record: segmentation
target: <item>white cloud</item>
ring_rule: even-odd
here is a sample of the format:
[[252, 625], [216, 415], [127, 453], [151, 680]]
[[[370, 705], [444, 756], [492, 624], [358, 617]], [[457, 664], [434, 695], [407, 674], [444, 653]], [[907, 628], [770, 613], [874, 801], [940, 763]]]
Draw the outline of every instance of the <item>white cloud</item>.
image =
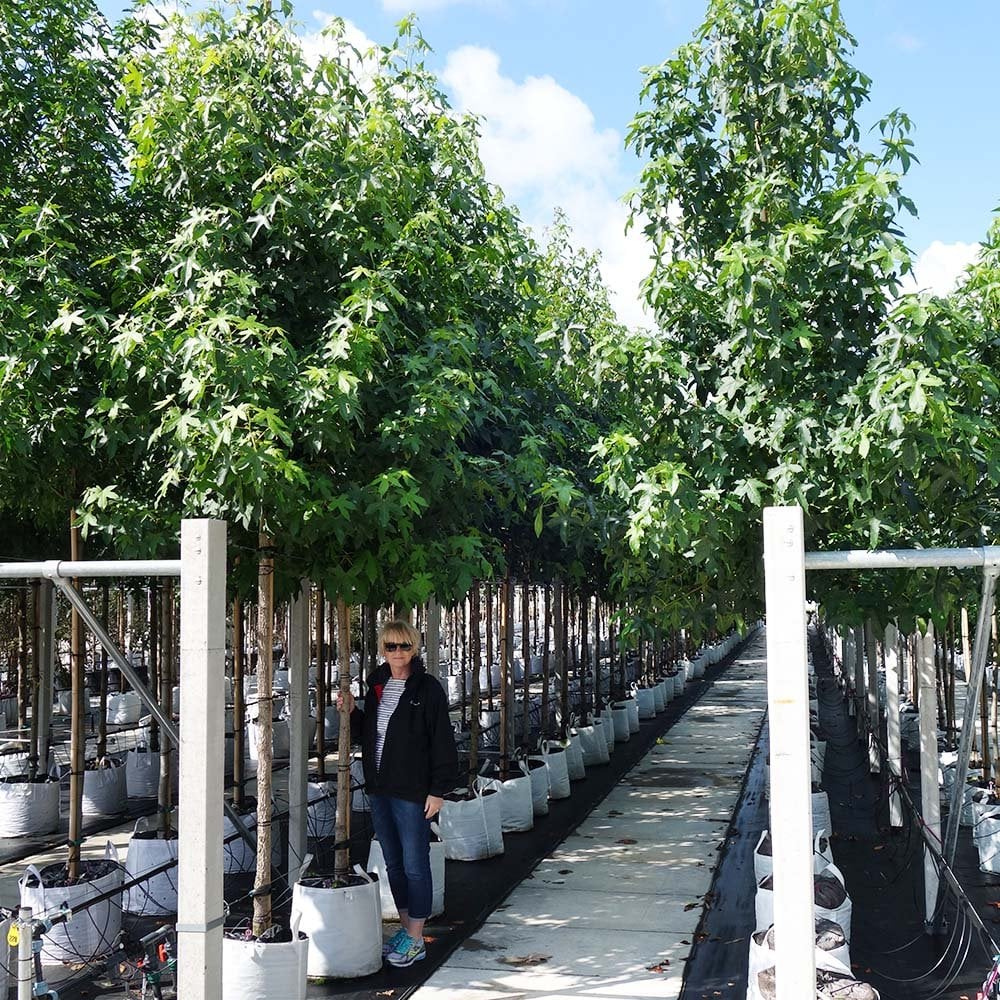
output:
[[525, 221], [539, 232], [551, 223], [556, 207], [563, 209], [573, 230], [575, 242], [602, 253], [602, 273], [621, 321], [634, 325], [650, 323], [639, 301], [638, 285], [648, 270], [648, 253], [640, 226], [624, 233], [628, 213], [619, 196], [635, 181], [625, 169], [622, 137], [613, 129], [599, 129], [588, 105], [549, 76], [529, 77], [520, 82], [502, 74], [498, 54], [484, 48], [465, 46], [450, 53], [441, 76], [459, 111], [473, 113], [482, 119], [481, 155], [488, 175], [519, 208]]
[[946, 295], [955, 289], [964, 271], [977, 257], [981, 248], [979, 243], [959, 243], [945, 244], [939, 241], [933, 241], [918, 257], [914, 265], [914, 274], [903, 281], [903, 291], [929, 291], [939, 295]]
[[896, 32], [892, 34], [889, 40], [894, 47], [905, 52], [914, 52], [923, 48], [925, 42], [920, 38], [912, 34]]
[[478, 6], [496, 6], [497, 0], [381, 0], [383, 9], [391, 13], [406, 14], [411, 12], [420, 13], [435, 12], [453, 6], [464, 4], [474, 4]]
[[[314, 68], [322, 57], [344, 60], [349, 64], [362, 88], [371, 79], [376, 63], [368, 54], [375, 44], [365, 33], [352, 22], [343, 18], [339, 18], [343, 23], [342, 39], [323, 31], [338, 19], [337, 16], [322, 10], [314, 10], [311, 15], [321, 26], [319, 31], [300, 36], [299, 40], [306, 60]], [[357, 56], [351, 49], [356, 50]]]

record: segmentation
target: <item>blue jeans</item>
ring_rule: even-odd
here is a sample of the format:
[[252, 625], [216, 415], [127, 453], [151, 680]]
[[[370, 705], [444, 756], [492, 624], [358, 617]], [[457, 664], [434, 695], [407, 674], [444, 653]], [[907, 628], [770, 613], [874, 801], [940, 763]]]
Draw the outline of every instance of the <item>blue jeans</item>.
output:
[[384, 857], [388, 882], [398, 910], [407, 911], [412, 919], [426, 919], [430, 914], [432, 903], [432, 878], [430, 862], [430, 821], [424, 817], [424, 804], [381, 795], [369, 795], [369, 801], [374, 828]]

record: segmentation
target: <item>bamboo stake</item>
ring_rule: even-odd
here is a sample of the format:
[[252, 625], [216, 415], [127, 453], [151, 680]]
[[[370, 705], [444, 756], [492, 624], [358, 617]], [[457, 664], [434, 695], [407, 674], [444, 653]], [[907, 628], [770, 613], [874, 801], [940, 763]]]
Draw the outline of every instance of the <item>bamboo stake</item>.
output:
[[492, 676], [492, 667], [494, 658], [493, 625], [493, 596], [491, 584], [487, 582], [485, 589], [486, 621], [486, 666], [488, 709], [491, 713], [494, 709], [494, 696]]
[[509, 589], [510, 585], [508, 577], [501, 584], [499, 590], [499, 614], [501, 674], [500, 711], [500, 760], [502, 768], [506, 768], [509, 761], [509, 745], [508, 741], [510, 716], [510, 667], [511, 631]]
[[527, 748], [530, 731], [530, 669], [531, 655], [530, 632], [530, 588], [526, 580], [522, 586], [521, 618], [522, 636], [523, 694], [522, 731], [521, 746]]
[[27, 728], [28, 722], [29, 688], [29, 644], [27, 603], [27, 588], [18, 590], [17, 615], [17, 638], [18, 642], [17, 673], [17, 728], [23, 730]]
[[317, 769], [320, 782], [326, 779], [325, 714], [326, 695], [326, 646], [325, 623], [325, 595], [322, 585], [317, 590], [316, 614], [317, 686], [316, 696], [317, 706]]
[[[345, 711], [340, 713], [338, 749], [337, 813], [335, 838], [338, 845], [335, 854], [335, 878], [345, 879], [350, 874], [350, 851], [349, 847], [351, 778], [350, 772], [351, 740], [350, 715]], [[350, 693], [350, 660], [351, 648], [350, 625], [350, 610], [343, 597], [338, 597], [336, 604], [337, 625], [339, 686], [341, 696], [345, 701]]]
[[480, 620], [480, 585], [477, 579], [473, 583], [470, 593], [470, 614], [471, 624], [470, 637], [471, 653], [470, 657], [471, 667], [471, 712], [468, 787], [470, 794], [474, 791], [475, 780], [478, 773], [479, 763], [479, 752], [481, 697], [480, 672], [482, 665], [482, 646], [479, 626]]
[[[107, 712], [108, 690], [108, 657], [107, 650], [102, 645], [100, 658], [98, 735], [96, 753], [98, 759], [105, 757], [107, 752]], [[106, 632], [109, 630], [109, 585], [106, 580], [102, 585], [102, 624]]]
[[548, 735], [550, 722], [550, 670], [551, 672], [549, 633], [551, 621], [551, 594], [549, 585], [546, 583], [543, 587], [543, 604], [544, 608], [542, 642], [542, 695], [540, 729], [543, 738]]
[[567, 740], [568, 726], [568, 686], [566, 644], [566, 589], [561, 581], [557, 580], [554, 585], [555, 633], [556, 665], [560, 680], [560, 715], [559, 738], [563, 741]]
[[[67, 874], [69, 882], [75, 882], [79, 878], [80, 852], [82, 837], [82, 804], [85, 758], [85, 666], [83, 656], [82, 623], [75, 606], [71, 611], [70, 641], [71, 697], [71, 752], [70, 805]], [[79, 561], [81, 557], [81, 538], [75, 508], [70, 515], [70, 548], [72, 561]], [[79, 579], [73, 578], [71, 584], [79, 593], [80, 589]]]
[[39, 727], [40, 705], [39, 697], [41, 674], [40, 644], [41, 640], [41, 611], [40, 604], [41, 584], [37, 579], [32, 582], [32, 647], [31, 670], [31, 726], [29, 750], [29, 775], [32, 780], [36, 777], [39, 755]]
[[579, 602], [579, 657], [577, 673], [580, 685], [578, 710], [581, 719], [581, 723], [585, 722], [588, 713], [587, 696], [588, 687], [587, 682], [587, 661], [589, 617], [588, 613], [589, 596], [582, 592]]
[[233, 717], [234, 721], [233, 744], [233, 802], [236, 810], [241, 813], [244, 808], [244, 770], [246, 723], [245, 694], [245, 664], [244, 615], [242, 598], [238, 595], [234, 597], [232, 608], [233, 626]]
[[271, 928], [271, 901], [270, 886], [271, 876], [272, 814], [271, 797], [273, 750], [272, 694], [273, 681], [274, 593], [274, 562], [271, 536], [264, 532], [259, 532], [258, 613], [257, 643], [258, 649], [258, 708], [257, 731], [258, 760], [257, 777], [257, 846], [255, 888], [252, 934], [258, 938]]
[[[167, 580], [161, 590], [160, 614], [162, 637], [159, 698], [161, 708], [168, 717], [173, 718], [173, 663], [174, 655], [173, 616], [173, 580]], [[160, 828], [164, 837], [168, 837], [170, 833], [171, 783], [172, 759], [172, 742], [168, 739], [162, 739], [160, 750], [160, 769], [158, 787], [158, 804], [160, 815]]]

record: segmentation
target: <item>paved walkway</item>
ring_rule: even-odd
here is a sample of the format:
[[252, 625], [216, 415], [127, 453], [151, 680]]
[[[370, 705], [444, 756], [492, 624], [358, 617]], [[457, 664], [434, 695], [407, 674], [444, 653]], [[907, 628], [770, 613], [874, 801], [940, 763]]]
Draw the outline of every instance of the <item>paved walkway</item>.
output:
[[764, 634], [761, 630], [747, 643], [734, 664], [599, 804], [571, 835], [520, 884], [486, 921], [413, 996], [419, 1000], [622, 1000], [629, 998], [677, 999], [681, 994], [685, 965], [706, 906], [719, 850], [723, 845], [766, 709]]

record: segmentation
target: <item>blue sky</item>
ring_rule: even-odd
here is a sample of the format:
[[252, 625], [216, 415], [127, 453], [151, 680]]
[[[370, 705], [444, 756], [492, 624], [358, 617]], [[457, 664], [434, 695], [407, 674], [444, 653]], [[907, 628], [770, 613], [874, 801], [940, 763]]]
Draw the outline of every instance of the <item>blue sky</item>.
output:
[[[645, 268], [645, 253], [635, 233], [626, 239], [621, 195], [635, 182], [638, 163], [623, 147], [625, 131], [638, 105], [642, 66], [660, 62], [689, 37], [705, 12], [705, 0], [316, 0], [296, 0], [296, 15], [305, 32], [316, 31], [330, 14], [344, 17], [369, 39], [385, 43], [393, 38], [395, 22], [408, 11], [417, 11], [422, 33], [434, 51], [428, 62], [441, 76], [456, 107], [484, 116], [483, 158], [489, 175], [502, 186], [530, 224], [544, 227], [557, 203], [566, 210], [580, 242], [603, 251], [606, 276], [623, 319], [641, 321], [632, 290]], [[864, 124], [871, 125], [884, 113], [898, 106], [912, 117], [918, 163], [912, 167], [905, 189], [917, 204], [920, 218], [903, 220], [911, 249], [919, 256], [919, 283], [945, 291], [984, 234], [1000, 201], [1000, 103], [996, 98], [996, 40], [1000, 35], [1000, 4], [993, 0], [842, 0], [843, 16], [859, 43], [853, 62], [872, 78], [872, 100]], [[121, 9], [116, 0], [104, 0], [103, 7], [112, 17]]]

